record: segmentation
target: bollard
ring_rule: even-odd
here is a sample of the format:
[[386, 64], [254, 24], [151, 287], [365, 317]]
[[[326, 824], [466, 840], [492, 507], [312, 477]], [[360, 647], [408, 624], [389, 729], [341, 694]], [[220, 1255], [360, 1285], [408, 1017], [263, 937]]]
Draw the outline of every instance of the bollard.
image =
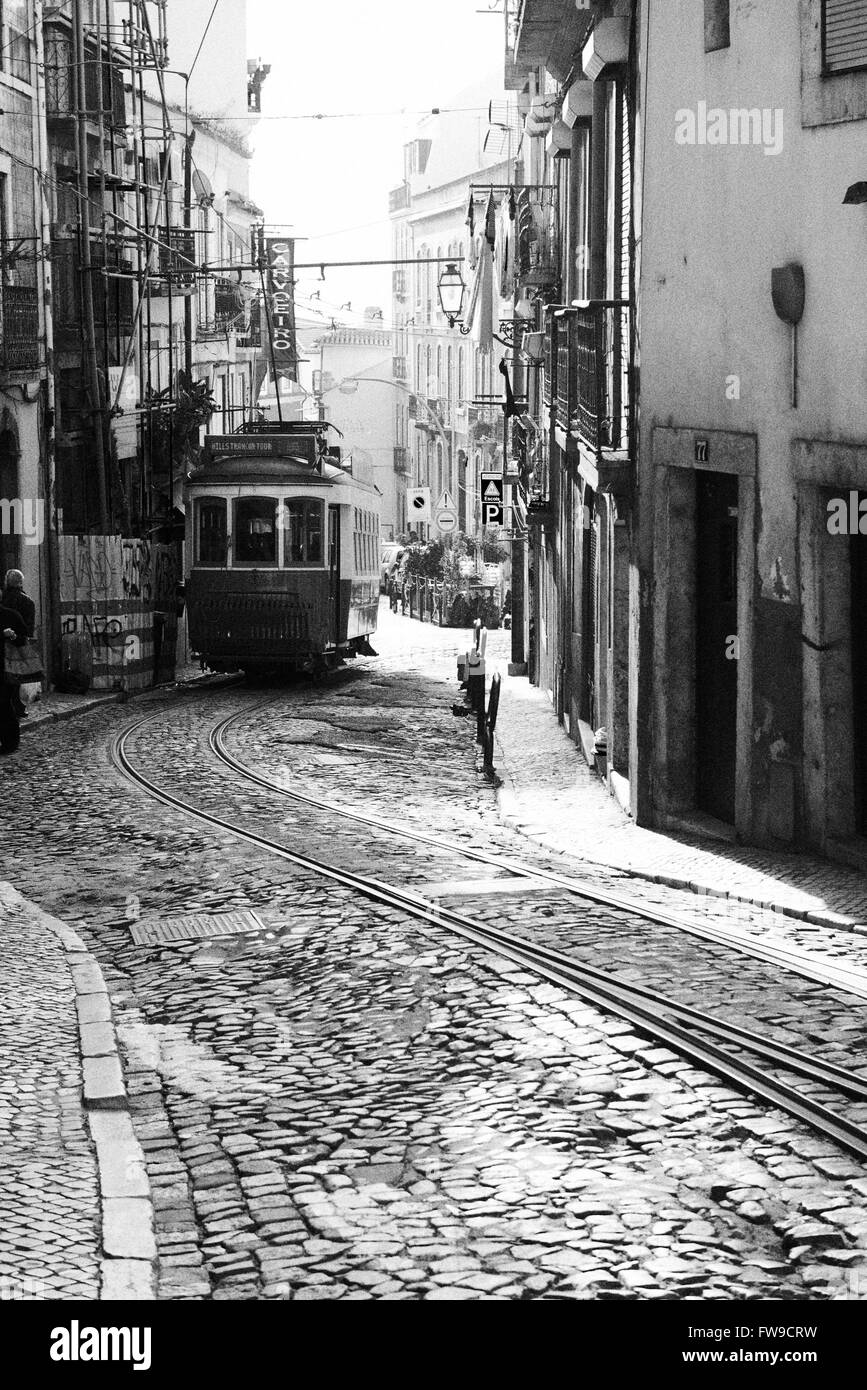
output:
[[[477, 620], [475, 628], [475, 647], [468, 655], [468, 690], [470, 707], [477, 713], [477, 730], [483, 729], [485, 694], [485, 655], [487, 632]], [[480, 734], [477, 741], [482, 741]]]
[[484, 769], [489, 772], [493, 772], [493, 752], [494, 736], [497, 720], [500, 694], [501, 678], [499, 673], [494, 673], [491, 683], [487, 718], [485, 722], [483, 750]]

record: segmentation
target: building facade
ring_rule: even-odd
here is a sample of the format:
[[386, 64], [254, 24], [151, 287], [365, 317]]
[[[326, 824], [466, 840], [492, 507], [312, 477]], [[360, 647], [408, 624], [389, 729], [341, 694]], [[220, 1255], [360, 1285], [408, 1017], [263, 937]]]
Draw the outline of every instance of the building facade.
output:
[[[75, 667], [98, 688], [134, 689], [171, 676], [175, 663], [183, 476], [213, 410], [218, 428], [231, 429], [253, 410], [257, 337], [252, 230], [262, 219], [248, 195], [249, 152], [236, 132], [207, 112], [194, 121], [186, 98], [173, 107], [160, 89], [172, 59], [168, 16], [182, 8], [159, 0], [118, 6], [103, 0], [62, 0], [49, 8], [37, 0], [2, 5], [0, 167], [0, 565], [20, 567], [37, 605], [38, 637], [49, 676]], [[261, 79], [251, 93], [248, 70], [232, 50], [233, 110], [259, 109]], [[244, 24], [244, 4], [231, 6], [235, 24]], [[197, 61], [207, 89], [209, 58]]]
[[[481, 344], [464, 323], [451, 328], [438, 300], [438, 279], [451, 262], [469, 282], [472, 238], [468, 225], [468, 208], [472, 198], [475, 216], [483, 219], [491, 189], [500, 191], [512, 174], [511, 146], [517, 143], [516, 113], [506, 100], [492, 103], [487, 119], [458, 112], [428, 118], [420, 124], [418, 136], [404, 147], [404, 179], [389, 195], [394, 257], [392, 316], [395, 342], [394, 377], [403, 390], [395, 405], [395, 470], [412, 486], [429, 488], [433, 506], [446, 490], [456, 503], [460, 530], [471, 535], [481, 532], [480, 477], [482, 470], [502, 469], [503, 458], [500, 362], [505, 354], [502, 342]], [[431, 524], [407, 518], [403, 509], [399, 531], [411, 531], [424, 541], [437, 533]], [[490, 84], [456, 98], [455, 106], [484, 106], [479, 93], [497, 89]], [[506, 117], [494, 124], [493, 115]]]
[[[867, 112], [867, 9], [830, 0], [750, 5], [707, 2], [645, 11], [636, 47], [644, 66], [647, 148], [640, 280], [642, 361], [641, 492], [648, 497], [638, 558], [641, 588], [652, 620], [640, 643], [636, 746], [647, 773], [640, 791], [644, 813], [667, 825], [702, 814], [720, 819], [754, 844], [808, 845], [861, 862], [867, 818], [864, 581], [866, 540], [859, 530], [858, 507], [867, 487], [867, 376], [864, 159]], [[679, 673], [665, 692], [660, 673]]]
[[397, 409], [394, 399], [402, 393], [392, 378], [393, 356], [393, 334], [377, 326], [373, 317], [360, 327], [343, 326], [330, 330], [319, 341], [320, 375], [317, 382], [321, 416], [338, 429], [343, 437], [338, 440], [343, 460], [350, 463], [354, 475], [374, 484], [381, 495], [381, 528], [383, 538], [392, 539], [402, 530], [406, 512], [405, 489], [400, 487], [401, 474], [397, 471], [395, 433]]
[[51, 621], [51, 566], [46, 540], [51, 487], [47, 447], [49, 424], [48, 376], [50, 327], [46, 330], [45, 263], [42, 257], [42, 200], [36, 172], [44, 153], [44, 127], [39, 96], [41, 38], [38, 6], [26, 0], [0, 8], [0, 188], [0, 581], [7, 568], [21, 568], [27, 590], [37, 605], [37, 634], [41, 640]]
[[812, 848], [863, 864], [867, 800], [861, 506], [867, 483], [864, 311], [864, 122], [867, 117], [867, 12], [837, 0], [755, 6], [727, 0], [667, 5], [510, 0], [506, 16], [506, 77], [525, 113], [523, 160], [528, 184], [555, 189], [558, 274], [548, 290], [529, 290], [535, 317], [515, 361], [525, 363], [529, 415], [547, 442], [547, 476], [524, 459], [529, 521], [527, 638], [532, 672], [590, 758], [604, 748], [608, 783], [641, 822], [776, 846]]
[[525, 648], [531, 679], [547, 692], [559, 716], [592, 762], [601, 754], [609, 786], [627, 805], [630, 797], [630, 560], [637, 522], [635, 509], [633, 223], [634, 78], [631, 63], [631, 19], [628, 5], [581, 7], [549, 0], [525, 0], [506, 12], [506, 83], [515, 91], [524, 117], [516, 283], [525, 322], [513, 339], [516, 386], [528, 403], [526, 416], [513, 421], [514, 453], [527, 509]]

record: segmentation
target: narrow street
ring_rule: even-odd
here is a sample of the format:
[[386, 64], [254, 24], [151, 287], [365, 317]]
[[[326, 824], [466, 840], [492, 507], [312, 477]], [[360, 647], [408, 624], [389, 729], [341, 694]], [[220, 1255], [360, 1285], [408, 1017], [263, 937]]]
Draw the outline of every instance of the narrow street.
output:
[[[391, 615], [382, 603], [376, 657], [363, 658], [324, 680], [254, 686], [232, 678], [208, 678], [30, 731], [6, 771], [20, 814], [6, 832], [5, 875], [29, 901], [75, 930], [100, 966], [108, 988], [135, 1137], [144, 1155], [147, 1182], [136, 1190], [154, 1237], [153, 1292], [161, 1299], [847, 1299], [863, 1297], [867, 1275], [867, 1167], [840, 1147], [528, 969], [455, 935], [446, 918], [451, 909], [808, 1052], [814, 1060], [860, 1071], [867, 1029], [867, 944], [859, 934], [760, 909], [736, 912], [735, 928], [822, 971], [850, 971], [853, 992], [641, 916], [642, 909], [687, 914], [699, 926], [726, 926], [726, 903], [594, 863], [586, 845], [570, 858], [503, 824], [499, 780], [484, 776], [472, 721], [453, 717], [460, 632]], [[86, 1220], [66, 1224], [68, 1248], [52, 1263], [29, 1222], [0, 1235], [0, 1274], [42, 1280], [54, 1297], [96, 1297], [100, 1231]], [[40, 1113], [45, 1208], [61, 1188], [78, 1214], [94, 1207], [98, 1171], [77, 1108], [59, 1081], [54, 1114]], [[443, 911], [425, 920], [324, 876], [317, 863], [413, 894]], [[514, 877], [504, 860], [629, 898], [635, 912], [601, 906], [543, 879]], [[495, 763], [520, 765], [521, 724], [506, 681]], [[59, 1031], [74, 1025], [68, 992], [48, 975], [33, 1006]], [[2, 1097], [27, 1138], [28, 1095], [38, 1081], [7, 1067]], [[39, 938], [4, 938], [7, 978], [38, 960]], [[118, 739], [129, 767], [189, 809], [161, 804], [120, 770]], [[291, 851], [301, 864], [201, 818], [204, 814]], [[509, 633], [491, 634], [488, 669], [506, 668]], [[835, 1098], [836, 1111], [864, 1127], [866, 1100]], [[255, 784], [217, 756], [219, 750], [263, 780]], [[147, 1266], [147, 1241], [132, 1264]]]

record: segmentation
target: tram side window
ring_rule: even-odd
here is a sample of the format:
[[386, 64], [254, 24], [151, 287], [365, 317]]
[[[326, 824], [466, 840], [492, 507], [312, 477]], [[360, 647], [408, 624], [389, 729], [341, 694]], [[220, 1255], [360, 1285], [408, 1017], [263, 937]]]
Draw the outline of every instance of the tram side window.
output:
[[276, 535], [276, 498], [246, 497], [237, 499], [234, 504], [234, 565], [266, 566], [275, 565], [277, 560]]
[[321, 564], [323, 559], [323, 532], [322, 503], [317, 500], [294, 499], [286, 501], [284, 509], [284, 561], [286, 565]]
[[220, 498], [212, 499], [206, 498], [197, 501], [197, 563], [204, 565], [226, 566], [227, 561], [227, 514], [226, 501]]

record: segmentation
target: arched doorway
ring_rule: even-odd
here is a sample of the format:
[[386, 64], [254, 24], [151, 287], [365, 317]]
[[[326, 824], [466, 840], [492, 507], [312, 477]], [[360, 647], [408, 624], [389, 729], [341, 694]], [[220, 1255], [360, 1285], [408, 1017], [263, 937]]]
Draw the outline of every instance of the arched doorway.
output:
[[[4, 411], [0, 424], [0, 501], [10, 503], [19, 497], [19, 462], [20, 452], [17, 432], [8, 411]], [[0, 516], [0, 587], [7, 568], [20, 568], [20, 536], [12, 531], [12, 517], [10, 508], [6, 506]]]

